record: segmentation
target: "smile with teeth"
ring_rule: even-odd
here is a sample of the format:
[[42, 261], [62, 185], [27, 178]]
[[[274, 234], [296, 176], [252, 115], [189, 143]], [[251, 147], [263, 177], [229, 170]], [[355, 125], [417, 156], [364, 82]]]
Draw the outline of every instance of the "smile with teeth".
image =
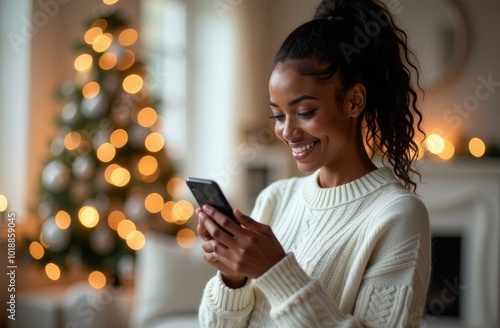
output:
[[300, 147], [294, 148], [292, 146], [292, 149], [293, 153], [298, 154], [302, 153], [314, 146], [318, 141], [319, 140], [317, 140], [305, 145]]

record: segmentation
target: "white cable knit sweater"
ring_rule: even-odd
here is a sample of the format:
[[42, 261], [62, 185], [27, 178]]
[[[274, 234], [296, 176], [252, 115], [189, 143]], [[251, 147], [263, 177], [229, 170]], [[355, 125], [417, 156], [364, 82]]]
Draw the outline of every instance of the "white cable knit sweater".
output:
[[319, 171], [306, 177], [294, 178], [273, 183], [259, 195], [251, 217], [270, 225], [287, 253], [286, 257], [256, 280], [249, 280], [243, 288], [231, 289], [224, 285], [219, 274], [210, 280], [205, 289], [199, 313], [200, 324], [204, 327], [300, 327], [304, 328], [325, 327], [413, 327], [419, 324], [428, 286], [431, 266], [430, 257], [430, 232], [427, 211], [422, 202], [398, 182], [390, 168], [382, 167], [354, 181], [334, 188], [320, 188], [317, 182]]

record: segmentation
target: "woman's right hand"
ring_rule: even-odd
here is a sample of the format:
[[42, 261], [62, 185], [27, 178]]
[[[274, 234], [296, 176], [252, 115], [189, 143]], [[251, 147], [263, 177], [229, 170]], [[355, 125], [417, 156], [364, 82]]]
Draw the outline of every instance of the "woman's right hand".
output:
[[[215, 257], [214, 252], [211, 241], [213, 238], [208, 232], [204, 224], [198, 219], [197, 231], [199, 235], [203, 241], [202, 248], [205, 252], [204, 257], [207, 262], [213, 266], [219, 271], [221, 272], [224, 283], [229, 287], [235, 289], [244, 286], [248, 278], [239, 274], [235, 271], [231, 269], [224, 264]], [[203, 211], [200, 208], [196, 208], [196, 215]]]

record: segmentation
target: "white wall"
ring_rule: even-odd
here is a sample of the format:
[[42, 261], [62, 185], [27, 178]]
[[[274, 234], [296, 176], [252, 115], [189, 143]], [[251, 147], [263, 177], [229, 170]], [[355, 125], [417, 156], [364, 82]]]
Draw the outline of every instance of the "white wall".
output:
[[0, 8], [0, 142], [0, 193], [6, 197], [9, 203], [8, 211], [16, 212], [18, 217], [23, 217], [27, 211], [27, 205], [25, 198], [27, 187], [26, 183], [27, 179], [26, 173], [28, 152], [27, 148], [28, 140], [28, 107], [29, 83], [30, 57], [31, 52], [29, 23], [31, 15], [31, 1], [25, 0], [17, 1], [0, 1]]

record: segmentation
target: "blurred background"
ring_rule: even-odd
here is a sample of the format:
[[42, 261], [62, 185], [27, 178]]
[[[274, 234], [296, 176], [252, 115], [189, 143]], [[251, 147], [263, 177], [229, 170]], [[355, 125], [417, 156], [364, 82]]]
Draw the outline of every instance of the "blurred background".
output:
[[[0, 0], [0, 195], [2, 270], [6, 269], [10, 247], [8, 240], [10, 214], [15, 213], [16, 259], [16, 285], [18, 306], [22, 305], [22, 295], [36, 294], [40, 287], [52, 288], [39, 295], [56, 295], [76, 282], [90, 280], [87, 266], [55, 276], [46, 269], [48, 254], [58, 247], [68, 251], [78, 244], [75, 235], [88, 240], [86, 233], [107, 219], [106, 230], [116, 230], [109, 218], [114, 209], [128, 206], [128, 210], [119, 210], [135, 227], [130, 231], [138, 244], [128, 243], [127, 235], [121, 238], [132, 253], [147, 245], [147, 231], [156, 230], [175, 237], [182, 248], [190, 249], [195, 241], [183, 244], [178, 234], [182, 229], [194, 238], [195, 221], [191, 220], [194, 201], [181, 183], [188, 176], [210, 178], [218, 181], [232, 205], [249, 213], [257, 193], [271, 181], [299, 174], [286, 149], [276, 141], [269, 118], [267, 85], [274, 55], [283, 40], [295, 27], [311, 18], [319, 1], [279, 0], [58, 0], [16, 1]], [[426, 95], [420, 100], [427, 140], [422, 143], [423, 156], [419, 162], [424, 175], [420, 193], [429, 206], [437, 244], [444, 243], [441, 256], [456, 255], [456, 259], [443, 267], [457, 266], [455, 271], [443, 276], [428, 305], [425, 323], [437, 325], [443, 316], [455, 326], [488, 327], [497, 324], [500, 307], [499, 241], [500, 229], [500, 140], [498, 107], [500, 103], [500, 20], [500, 2], [493, 0], [385, 0], [407, 34], [420, 66], [422, 87]], [[113, 153], [121, 147], [104, 140], [117, 130], [125, 130], [132, 146], [126, 156], [149, 151], [159, 164], [149, 173], [122, 165], [131, 177], [147, 185], [160, 181], [164, 190], [146, 186], [115, 195], [108, 189], [86, 193], [85, 185], [80, 183], [75, 203], [98, 211], [96, 224], [85, 227], [84, 220], [68, 210], [72, 229], [71, 238], [65, 235], [57, 218], [57, 197], [68, 193], [75, 182], [100, 174], [99, 165], [113, 162], [114, 158], [103, 159], [96, 153], [102, 144], [112, 144]], [[95, 167], [82, 159], [79, 172], [73, 161], [67, 166], [48, 165], [64, 154], [74, 151], [65, 138], [78, 129], [96, 132], [101, 141], [89, 140], [93, 147], [83, 152], [97, 154]], [[120, 282], [134, 293], [133, 260]], [[124, 93], [128, 116], [124, 119], [111, 116]], [[134, 147], [133, 143], [143, 143], [148, 134], [155, 134], [157, 149]], [[139, 111], [151, 107], [155, 122], [141, 124]], [[118, 63], [107, 65], [95, 59], [108, 52], [116, 54]], [[140, 217], [158, 214], [164, 226], [142, 222]], [[2, 305], [10, 298], [9, 279], [2, 281]], [[97, 255], [105, 259], [114, 256], [118, 246], [96, 243], [111, 250]], [[110, 180], [108, 184], [122, 191], [130, 180]], [[115, 38], [100, 48], [96, 38], [107, 33]], [[99, 89], [90, 96], [80, 94], [90, 82]], [[131, 75], [141, 77], [128, 90], [124, 81]], [[124, 29], [131, 33], [126, 41], [113, 42]], [[146, 198], [153, 193], [161, 205], [148, 205]], [[86, 107], [89, 114], [77, 119], [75, 109]], [[97, 98], [100, 90], [107, 90], [106, 106]], [[41, 232], [53, 239], [52, 249], [40, 237]], [[100, 289], [112, 281], [105, 268], [100, 270], [106, 277]], [[168, 219], [180, 211], [185, 217], [177, 221]], [[28, 301], [27, 311], [43, 311]], [[9, 312], [2, 311], [2, 324], [8, 323]], [[101, 28], [97, 36], [89, 36], [89, 29]], [[105, 27], [96, 20], [111, 16]], [[94, 61], [85, 62], [85, 53], [91, 53]], [[175, 229], [168, 228], [163, 221], [177, 225]], [[46, 267], [32, 265], [40, 259]], [[49, 228], [47, 217], [57, 224]], [[129, 297], [125, 307], [134, 303]], [[129, 124], [142, 126], [134, 130]], [[104, 233], [100, 240], [109, 240]]]

